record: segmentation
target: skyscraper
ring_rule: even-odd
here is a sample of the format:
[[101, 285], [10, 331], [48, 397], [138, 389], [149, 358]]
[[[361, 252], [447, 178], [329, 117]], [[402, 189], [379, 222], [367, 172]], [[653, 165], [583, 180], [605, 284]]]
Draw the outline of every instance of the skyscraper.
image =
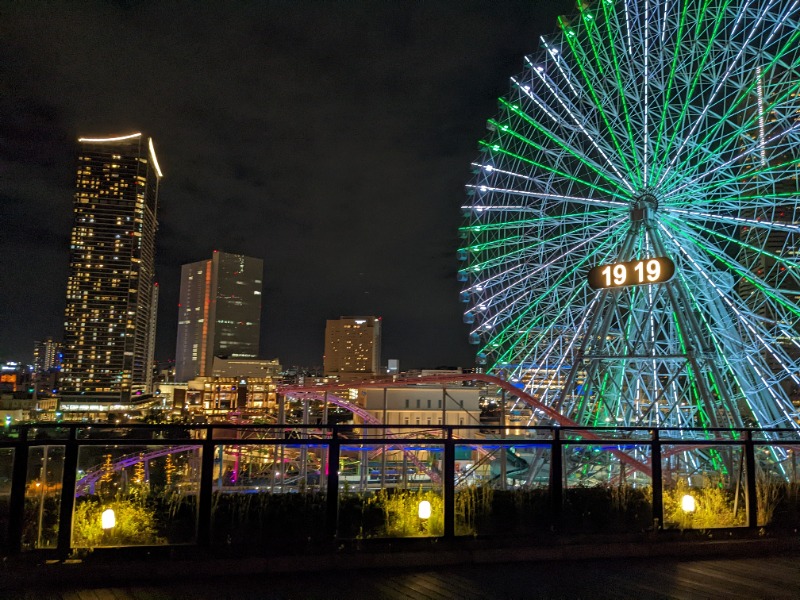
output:
[[381, 357], [381, 318], [372, 316], [363, 317], [343, 317], [327, 321], [325, 333], [325, 347], [323, 361], [324, 375], [336, 375], [343, 381], [370, 378], [379, 374]]
[[53, 340], [52, 336], [48, 336], [44, 341], [34, 341], [33, 361], [34, 373], [45, 373], [54, 370], [58, 370], [61, 368], [62, 354], [62, 347], [61, 343]]
[[126, 402], [132, 393], [145, 387], [152, 362], [153, 314], [155, 307], [155, 243], [159, 181], [162, 177], [151, 138], [135, 134], [104, 138], [81, 138], [74, 203], [65, 321], [62, 393], [64, 397], [78, 396]]
[[259, 351], [263, 260], [236, 254], [214, 251], [212, 259], [182, 265], [175, 369], [177, 381], [188, 381], [199, 376], [211, 376], [214, 356], [221, 356], [229, 358], [256, 358]]

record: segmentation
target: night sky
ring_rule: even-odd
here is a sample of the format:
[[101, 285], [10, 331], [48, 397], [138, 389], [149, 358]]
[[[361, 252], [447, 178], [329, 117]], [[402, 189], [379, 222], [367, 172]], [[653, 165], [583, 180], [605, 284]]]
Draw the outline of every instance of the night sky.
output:
[[524, 55], [538, 52], [538, 36], [555, 30], [557, 14], [573, 12], [573, 1], [285, 2], [0, 2], [0, 359], [32, 360], [33, 340], [62, 335], [77, 138], [142, 132], [153, 137], [162, 171], [157, 242], [157, 278], [161, 289], [156, 356], [161, 361], [174, 358], [180, 265], [210, 257], [214, 249], [262, 258], [265, 264], [261, 348], [263, 358], [279, 357], [283, 365], [321, 365], [325, 319], [369, 313], [383, 317], [383, 358], [398, 358], [402, 369], [474, 363], [458, 297], [456, 252], [464, 191], [486, 120], [496, 114], [496, 98], [507, 93], [509, 77], [522, 71]]

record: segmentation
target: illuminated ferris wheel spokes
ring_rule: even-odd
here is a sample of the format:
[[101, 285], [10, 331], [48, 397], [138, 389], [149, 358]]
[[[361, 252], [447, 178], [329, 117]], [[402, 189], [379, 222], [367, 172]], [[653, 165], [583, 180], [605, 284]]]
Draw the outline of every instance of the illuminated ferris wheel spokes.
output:
[[[542, 40], [541, 54], [526, 59], [526, 72], [511, 79], [511, 87], [489, 129], [469, 192], [461, 249], [464, 313], [480, 364], [523, 383], [527, 390], [581, 423], [674, 426], [742, 425], [793, 426], [797, 416], [786, 389], [800, 383], [800, 217], [797, 213], [800, 151], [800, 2], [779, 0], [732, 0], [720, 6], [700, 0], [669, 2], [603, 0], [583, 7], [577, 17], [560, 19], [560, 33]], [[622, 267], [642, 271], [658, 256], [673, 260], [676, 272], [670, 281], [627, 281], [614, 290], [614, 267], [620, 282]], [[606, 265], [607, 288], [593, 289], [587, 284], [587, 272]]]

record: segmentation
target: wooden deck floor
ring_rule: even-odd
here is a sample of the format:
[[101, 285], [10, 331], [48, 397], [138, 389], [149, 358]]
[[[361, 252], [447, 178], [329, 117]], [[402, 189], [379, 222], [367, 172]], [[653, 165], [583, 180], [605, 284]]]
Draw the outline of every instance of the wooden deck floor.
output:
[[287, 600], [386, 599], [438, 600], [543, 599], [704, 599], [708, 598], [775, 599], [800, 599], [800, 553], [756, 558], [739, 558], [678, 560], [673, 558], [576, 561], [469, 565], [431, 569], [351, 571], [250, 576], [233, 578], [222, 573], [196, 582], [186, 581], [155, 585], [143, 584], [118, 588], [47, 589], [46, 583], [27, 590], [3, 593], [3, 600], [214, 600], [232, 599]]

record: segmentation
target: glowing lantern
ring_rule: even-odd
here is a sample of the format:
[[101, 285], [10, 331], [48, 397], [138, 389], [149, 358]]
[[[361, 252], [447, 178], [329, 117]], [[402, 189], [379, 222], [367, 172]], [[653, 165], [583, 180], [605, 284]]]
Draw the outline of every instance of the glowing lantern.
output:
[[109, 508], [104, 511], [101, 516], [101, 526], [103, 530], [108, 530], [113, 528], [116, 524], [116, 519], [114, 510]]
[[418, 511], [418, 515], [421, 520], [426, 520], [430, 518], [431, 514], [431, 506], [430, 502], [425, 500], [419, 503]]

